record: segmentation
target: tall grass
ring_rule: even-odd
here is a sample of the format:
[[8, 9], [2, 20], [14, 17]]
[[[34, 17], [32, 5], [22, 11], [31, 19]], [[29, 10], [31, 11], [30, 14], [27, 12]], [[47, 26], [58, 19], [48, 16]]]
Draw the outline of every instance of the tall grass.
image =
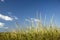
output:
[[[20, 27], [18, 23], [19, 22], [16, 22], [16, 26], [17, 30], [15, 29], [10, 32], [0, 32], [0, 40], [60, 40], [60, 29], [55, 27], [56, 26], [51, 25], [53, 24], [53, 15], [50, 23], [50, 25], [46, 25], [46, 21], [45, 23], [46, 19], [46, 15], [45, 17], [44, 26], [42, 23], [41, 16], [40, 18], [40, 22], [37, 22], [36, 27], [34, 27], [34, 23], [32, 21], [31, 26], [28, 26], [31, 28], [27, 28], [24, 30], [23, 28], [22, 30], [18, 27]], [[38, 14], [36, 15], [38, 16]], [[37, 17], [37, 18], [38, 18], [39, 17]], [[58, 26], [57, 25], [57, 27], [58, 27]]]

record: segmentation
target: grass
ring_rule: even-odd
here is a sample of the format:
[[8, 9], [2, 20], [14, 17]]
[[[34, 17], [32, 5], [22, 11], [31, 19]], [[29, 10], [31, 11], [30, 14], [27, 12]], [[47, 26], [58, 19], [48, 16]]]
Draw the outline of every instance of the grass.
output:
[[35, 29], [27, 31], [23, 32], [25, 31], [21, 32], [22, 31], [18, 32], [4, 32], [0, 33], [0, 40], [60, 40], [60, 30], [56, 29], [52, 29], [48, 28], [50, 29], [44, 29], [39, 31]]
[[[44, 20], [44, 24], [43, 26], [41, 22], [38, 22], [37, 23], [35, 28], [32, 22], [31, 26], [28, 26], [31, 28], [22, 29], [24, 30], [19, 29], [19, 25], [17, 21], [16, 24], [16, 28], [19, 30], [14, 30], [10, 32], [0, 32], [0, 40], [60, 40], [60, 29], [55, 27], [55, 26], [52, 25], [53, 21], [53, 19], [52, 17], [50, 25], [46, 25]], [[46, 16], [45, 19], [46, 21]], [[39, 20], [41, 21], [41, 19]], [[57, 27], [58, 27], [58, 26], [57, 25]]]

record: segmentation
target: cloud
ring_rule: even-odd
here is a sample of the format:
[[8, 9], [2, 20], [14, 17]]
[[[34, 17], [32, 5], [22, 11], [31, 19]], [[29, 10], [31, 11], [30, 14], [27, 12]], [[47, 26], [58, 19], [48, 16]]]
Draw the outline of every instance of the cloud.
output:
[[24, 20], [30, 22], [32, 21], [28, 19], [27, 19]]
[[4, 2], [6, 0], [1, 0], [1, 2]]
[[38, 19], [32, 19], [36, 22], [40, 22], [40, 20]]
[[31, 20], [33, 20], [35, 22], [40, 22], [40, 20], [35, 18], [31, 18]]
[[18, 20], [17, 19], [19, 18], [15, 16], [14, 15], [14, 19]]
[[29, 19], [25, 19], [25, 21], [32, 22], [40, 22], [40, 20], [35, 18], [31, 18]]
[[8, 29], [8, 27], [4, 27], [5, 23], [0, 22], [0, 28], [7, 29]]
[[11, 17], [0, 14], [0, 18], [7, 21], [12, 21], [14, 19], [12, 18]]
[[13, 15], [12, 16], [12, 12], [8, 12], [8, 13], [14, 20], [18, 20], [18, 17], [17, 17]]
[[6, 24], [1, 22], [0, 23], [0, 28], [4, 26]]

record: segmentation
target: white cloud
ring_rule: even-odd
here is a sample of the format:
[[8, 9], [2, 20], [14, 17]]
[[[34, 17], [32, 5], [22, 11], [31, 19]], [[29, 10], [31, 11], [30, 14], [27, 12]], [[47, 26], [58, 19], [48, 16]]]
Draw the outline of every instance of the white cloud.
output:
[[14, 15], [14, 19], [18, 20], [17, 19], [19, 18], [15, 16]]
[[4, 26], [6, 24], [1, 22], [0, 23], [0, 28]]
[[36, 22], [40, 22], [40, 20], [35, 18], [31, 18], [32, 21]]
[[1, 0], [1, 2], [4, 2], [6, 0]]
[[40, 20], [39, 19], [31, 18], [29, 19], [25, 19], [25, 21], [32, 22], [40, 22]]
[[38, 19], [34, 19], [35, 22], [40, 22], [40, 20]]
[[8, 27], [4, 27], [5, 23], [0, 22], [0, 28], [7, 29], [8, 29]]
[[8, 13], [14, 20], [18, 20], [18, 17], [17, 17], [13, 15], [12, 16], [12, 12], [8, 12]]
[[11, 17], [0, 14], [0, 18], [7, 21], [12, 21], [14, 19], [12, 18]]
[[24, 20], [30, 22], [32, 21], [28, 19], [27, 19]]

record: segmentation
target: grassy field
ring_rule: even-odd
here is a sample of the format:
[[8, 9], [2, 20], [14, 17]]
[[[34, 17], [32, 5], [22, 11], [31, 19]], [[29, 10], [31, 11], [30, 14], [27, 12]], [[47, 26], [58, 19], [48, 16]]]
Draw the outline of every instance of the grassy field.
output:
[[[0, 32], [0, 40], [60, 40], [60, 29], [59, 29], [55, 27], [52, 27], [51, 24], [48, 28], [46, 27], [41, 26], [43, 27], [40, 26], [40, 29], [39, 27], [35, 28], [31, 26], [31, 28], [27, 28], [24, 30], [25, 29], [21, 30], [20, 29], [18, 30], [14, 30], [10, 32]], [[18, 27], [17, 26], [17, 28], [18, 28]]]
[[50, 25], [46, 25], [44, 24], [43, 26], [41, 22], [37, 22], [36, 26], [35, 28], [32, 22], [30, 28], [24, 28], [20, 29], [17, 22], [16, 21], [16, 25], [17, 31], [16, 29], [11, 31], [12, 32], [0, 32], [0, 40], [60, 40], [60, 28], [59, 30], [58, 26], [53, 26], [52, 23], [52, 19]]
[[56, 29], [52, 29], [48, 28], [50, 29], [44, 29], [40, 30], [32, 29], [28, 31], [22, 31], [24, 32], [20, 31], [16, 32], [17, 31], [9, 32], [1, 32], [0, 35], [0, 40], [60, 40], [60, 30]]

